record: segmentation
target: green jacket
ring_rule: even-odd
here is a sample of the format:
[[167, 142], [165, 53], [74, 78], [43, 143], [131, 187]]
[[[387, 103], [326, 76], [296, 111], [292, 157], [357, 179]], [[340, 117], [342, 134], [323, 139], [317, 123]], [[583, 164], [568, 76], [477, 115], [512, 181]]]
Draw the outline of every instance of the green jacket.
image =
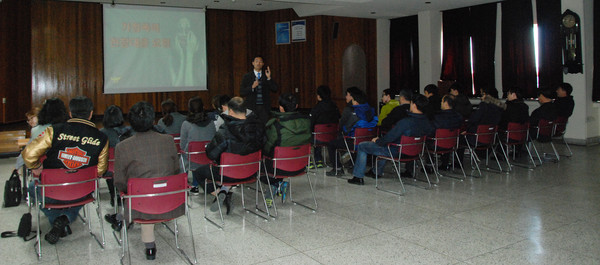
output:
[[399, 106], [400, 104], [398, 100], [392, 99], [382, 107], [379, 116], [379, 120], [377, 125], [380, 126], [381, 124], [381, 123], [394, 108]]
[[266, 130], [267, 140], [263, 149], [264, 154], [272, 157], [275, 146], [283, 146], [285, 147], [302, 145], [310, 142], [311, 134], [311, 123], [308, 117], [297, 112], [287, 112], [283, 113], [279, 112], [272, 112], [273, 118], [268, 121], [266, 125], [267, 129]]

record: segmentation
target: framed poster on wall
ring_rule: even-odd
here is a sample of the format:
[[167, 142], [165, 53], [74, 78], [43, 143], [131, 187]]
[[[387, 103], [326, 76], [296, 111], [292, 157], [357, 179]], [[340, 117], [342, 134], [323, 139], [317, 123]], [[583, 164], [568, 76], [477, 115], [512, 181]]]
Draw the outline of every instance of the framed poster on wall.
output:
[[294, 20], [292, 21], [291, 22], [291, 30], [292, 42], [301, 42], [306, 41], [306, 20]]
[[290, 22], [276, 22], [275, 25], [276, 39], [276, 43], [277, 45], [284, 44], [290, 44]]

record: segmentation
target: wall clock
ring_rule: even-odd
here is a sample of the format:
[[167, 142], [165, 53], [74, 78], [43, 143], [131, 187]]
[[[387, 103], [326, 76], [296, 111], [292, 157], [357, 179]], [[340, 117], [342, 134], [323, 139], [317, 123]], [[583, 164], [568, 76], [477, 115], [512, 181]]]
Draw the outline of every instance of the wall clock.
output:
[[563, 51], [563, 70], [565, 74], [572, 73], [583, 73], [581, 39], [581, 23], [578, 15], [570, 10], [566, 10], [561, 17], [561, 30], [563, 45], [562, 43]]

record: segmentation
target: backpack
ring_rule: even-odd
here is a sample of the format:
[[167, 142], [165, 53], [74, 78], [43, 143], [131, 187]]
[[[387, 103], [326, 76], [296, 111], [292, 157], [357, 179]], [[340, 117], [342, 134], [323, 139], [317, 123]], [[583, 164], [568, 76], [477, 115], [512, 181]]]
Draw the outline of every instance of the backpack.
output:
[[22, 195], [21, 180], [20, 182], [19, 174], [17, 169], [14, 169], [9, 179], [5, 182], [4, 197], [4, 207], [11, 207], [20, 205]]

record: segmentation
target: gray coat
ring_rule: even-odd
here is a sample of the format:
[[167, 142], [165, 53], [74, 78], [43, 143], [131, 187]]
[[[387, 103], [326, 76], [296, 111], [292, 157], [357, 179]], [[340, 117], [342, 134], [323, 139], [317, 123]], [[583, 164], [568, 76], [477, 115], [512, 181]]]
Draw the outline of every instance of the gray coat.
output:
[[[152, 131], [146, 132], [138, 132], [133, 136], [119, 143], [115, 149], [115, 167], [114, 184], [119, 191], [127, 191], [127, 182], [129, 178], [147, 178], [168, 176], [177, 174], [179, 170], [178, 156], [173, 137]], [[167, 219], [182, 215], [185, 211], [185, 205], [182, 206], [169, 213], [161, 215], [150, 215], [137, 212], [133, 212], [132, 218], [149, 219]]]

